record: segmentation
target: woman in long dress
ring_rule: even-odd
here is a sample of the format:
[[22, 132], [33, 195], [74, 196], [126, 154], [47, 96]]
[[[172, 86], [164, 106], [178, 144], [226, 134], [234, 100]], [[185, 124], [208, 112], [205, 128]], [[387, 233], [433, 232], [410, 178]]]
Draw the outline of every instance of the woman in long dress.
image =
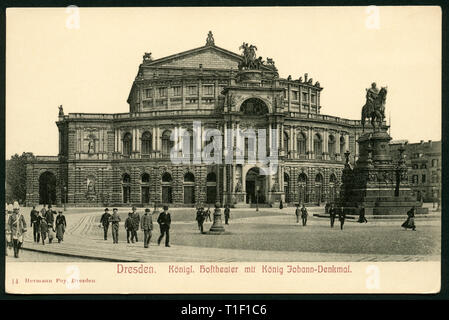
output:
[[63, 239], [64, 234], [66, 226], [66, 221], [65, 217], [62, 213], [62, 211], [59, 211], [57, 216], [56, 219], [56, 238], [58, 239], [58, 243], [59, 243], [64, 240]]
[[413, 230], [414, 232], [416, 229], [416, 227], [414, 222], [415, 212], [415, 207], [412, 207], [407, 213], [408, 218], [407, 219], [402, 225], [403, 228], [407, 229], [409, 228]]

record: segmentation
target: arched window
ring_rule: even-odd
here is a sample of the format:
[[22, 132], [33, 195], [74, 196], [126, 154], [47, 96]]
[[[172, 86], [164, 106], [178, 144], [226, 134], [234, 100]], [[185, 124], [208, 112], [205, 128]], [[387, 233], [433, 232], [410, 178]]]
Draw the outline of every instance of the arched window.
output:
[[324, 191], [323, 176], [319, 173], [318, 173], [315, 178], [315, 199], [318, 205], [323, 201], [324, 201]]
[[129, 174], [125, 173], [122, 177], [122, 193], [123, 203], [130, 203], [130, 193], [131, 189], [130, 187], [131, 179]]
[[166, 172], [162, 175], [162, 202], [165, 203], [172, 203], [172, 187], [171, 185], [172, 181], [172, 177], [170, 173]]
[[132, 149], [132, 136], [130, 133], [126, 133], [123, 138], [123, 155], [127, 156], [131, 155]]
[[345, 152], [345, 140], [344, 136], [341, 136], [340, 139], [340, 151], [339, 149], [340, 154], [342, 157], [343, 159], [343, 155]]
[[290, 195], [289, 179], [289, 175], [288, 174], [284, 172], [284, 188], [283, 186], [285, 197], [285, 201], [286, 203], [290, 203], [291, 202]]
[[142, 181], [141, 190], [141, 202], [144, 204], [148, 204], [150, 201], [150, 189], [149, 185], [150, 179], [150, 175], [147, 173], [143, 173], [141, 177], [141, 183]]
[[323, 178], [321, 174], [317, 174], [315, 178], [315, 182], [317, 183], [321, 183], [323, 182]]
[[320, 135], [319, 134], [315, 134], [313, 144], [314, 142], [314, 150], [315, 158], [318, 159], [322, 159], [322, 139]]
[[300, 132], [298, 136], [297, 137], [297, 150], [299, 155], [301, 156], [305, 156], [306, 152], [306, 137], [304, 133]]
[[217, 177], [215, 173], [214, 172], [210, 172], [207, 176], [206, 181], [206, 202], [210, 204], [216, 202], [217, 198]]
[[284, 150], [285, 150], [287, 155], [288, 155], [289, 149], [289, 137], [287, 132], [284, 132], [283, 136], [283, 140]]
[[162, 175], [162, 182], [166, 182], [167, 183], [172, 182], [172, 175], [171, 177], [170, 173], [166, 172]]
[[149, 183], [150, 181], [150, 177], [148, 173], [143, 173], [141, 177], [141, 182], [144, 183]]
[[333, 202], [336, 200], [337, 196], [337, 179], [335, 174], [333, 173], [332, 173], [329, 178], [329, 197], [328, 197], [331, 202]]
[[174, 145], [174, 142], [170, 140], [171, 131], [169, 130], [165, 130], [162, 135], [162, 155], [165, 156], [169, 156], [170, 154], [170, 152]]
[[184, 175], [184, 204], [191, 204], [195, 203], [195, 187], [194, 185], [195, 179], [194, 175], [190, 172], [189, 172]]
[[192, 131], [190, 130], [185, 130], [182, 137], [182, 151], [184, 156], [189, 157], [193, 156], [193, 148], [194, 144], [193, 140], [194, 136]]
[[142, 154], [146, 154], [145, 155], [149, 154], [153, 151], [152, 144], [152, 136], [150, 132], [147, 131], [142, 134]]
[[335, 158], [335, 139], [333, 135], [329, 135], [328, 140], [328, 152], [331, 160], [334, 160]]
[[303, 173], [301, 173], [298, 177], [298, 203], [300, 204], [305, 203], [309, 201], [308, 197], [307, 188], [307, 176]]
[[216, 174], [214, 172], [210, 172], [207, 176], [207, 182], [216, 182]]
[[195, 182], [195, 178], [193, 174], [190, 172], [189, 172], [185, 174], [184, 178], [184, 182]]

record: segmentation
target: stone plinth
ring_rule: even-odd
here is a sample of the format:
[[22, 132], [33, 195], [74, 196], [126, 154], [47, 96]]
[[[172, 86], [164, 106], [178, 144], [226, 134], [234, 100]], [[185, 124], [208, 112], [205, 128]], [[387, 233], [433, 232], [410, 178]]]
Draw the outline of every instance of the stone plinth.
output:
[[365, 208], [365, 214], [370, 215], [395, 215], [406, 214], [414, 205], [418, 214], [427, 212], [427, 208], [422, 208], [422, 204], [415, 199], [409, 186], [407, 179], [407, 170], [405, 162], [402, 158], [398, 163], [393, 163], [389, 148], [389, 142], [391, 138], [386, 131], [379, 131], [364, 134], [358, 139], [359, 149], [359, 157], [354, 167], [350, 166], [348, 160], [343, 171], [342, 180], [343, 181], [340, 205], [343, 206], [348, 214], [358, 214], [358, 206], [361, 205]]
[[209, 232], [211, 234], [221, 234], [225, 232], [225, 230], [222, 223], [221, 216], [221, 209], [219, 208], [215, 208], [214, 215], [213, 213], [214, 220], [213, 224], [210, 229]]

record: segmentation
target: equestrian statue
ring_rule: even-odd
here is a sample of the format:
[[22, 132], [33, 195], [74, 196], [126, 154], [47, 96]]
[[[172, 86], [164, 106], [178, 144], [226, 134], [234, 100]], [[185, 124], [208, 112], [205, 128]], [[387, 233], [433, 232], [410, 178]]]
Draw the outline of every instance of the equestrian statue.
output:
[[366, 102], [362, 109], [361, 122], [362, 126], [362, 130], [364, 133], [365, 121], [366, 118], [370, 118], [371, 124], [374, 129], [380, 128], [385, 118], [385, 106], [387, 91], [387, 87], [383, 87], [379, 90], [377, 87], [376, 83], [372, 83], [371, 88], [366, 89]]

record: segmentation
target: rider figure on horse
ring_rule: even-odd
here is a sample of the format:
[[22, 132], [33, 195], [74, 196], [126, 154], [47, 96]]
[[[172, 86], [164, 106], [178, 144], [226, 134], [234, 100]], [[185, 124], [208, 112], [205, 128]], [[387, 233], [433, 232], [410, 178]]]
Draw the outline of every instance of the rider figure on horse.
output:
[[375, 82], [374, 81], [371, 85], [371, 88], [367, 89], [367, 93], [366, 96], [367, 100], [367, 104], [373, 109], [370, 110], [374, 110], [375, 106], [374, 105], [376, 98], [378, 97], [379, 91]]

